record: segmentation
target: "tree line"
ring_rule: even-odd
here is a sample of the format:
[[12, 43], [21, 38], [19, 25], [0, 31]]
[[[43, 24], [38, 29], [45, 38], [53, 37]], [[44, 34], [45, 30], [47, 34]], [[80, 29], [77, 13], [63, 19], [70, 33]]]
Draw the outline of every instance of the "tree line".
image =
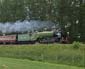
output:
[[48, 20], [52, 21], [56, 23], [59, 23], [61, 27], [64, 32], [69, 32], [70, 35], [72, 39], [75, 39], [81, 41], [83, 40], [84, 42], [85, 38], [85, 29], [84, 31], [85, 27], [85, 0], [0, 0], [0, 22], [4, 22], [11, 21], [21, 20], [22, 21], [26, 19], [29, 20]]

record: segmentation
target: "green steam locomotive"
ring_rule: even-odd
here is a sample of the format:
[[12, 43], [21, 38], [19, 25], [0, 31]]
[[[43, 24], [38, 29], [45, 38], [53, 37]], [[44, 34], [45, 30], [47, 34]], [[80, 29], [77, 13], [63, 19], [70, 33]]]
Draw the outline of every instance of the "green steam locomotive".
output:
[[61, 34], [57, 32], [51, 31], [45, 31], [41, 32], [32, 32], [34, 33], [30, 32], [25, 34], [20, 34], [6, 35], [0, 36], [0, 44], [4, 43], [5, 44], [25, 44], [32, 43], [33, 44], [37, 42], [40, 43], [49, 43], [60, 42], [62, 38]]

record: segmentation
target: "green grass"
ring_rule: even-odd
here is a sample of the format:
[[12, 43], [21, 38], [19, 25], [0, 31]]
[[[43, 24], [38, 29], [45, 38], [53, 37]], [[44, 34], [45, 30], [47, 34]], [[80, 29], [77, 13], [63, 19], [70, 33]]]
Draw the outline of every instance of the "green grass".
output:
[[64, 65], [56, 64], [46, 63], [34, 61], [26, 60], [27, 59], [24, 60], [20, 59], [6, 58], [1, 58], [0, 56], [0, 69], [84, 69], [84, 68], [72, 66]]
[[34, 45], [1, 45], [0, 48], [0, 57], [5, 57], [16, 58], [23, 59], [27, 59], [35, 61], [49, 62], [52, 63], [63, 64], [75, 66], [85, 67], [85, 53], [84, 55], [85, 51], [85, 45], [83, 44], [77, 49], [73, 48], [73, 45], [71, 44], [36, 44]]

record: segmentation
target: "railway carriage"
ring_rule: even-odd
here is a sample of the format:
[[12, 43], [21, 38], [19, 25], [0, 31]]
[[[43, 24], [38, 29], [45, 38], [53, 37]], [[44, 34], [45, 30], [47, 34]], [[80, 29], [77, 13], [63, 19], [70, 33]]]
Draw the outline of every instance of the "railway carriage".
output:
[[0, 44], [3, 44], [1, 43], [6, 44], [11, 44], [9, 43], [13, 44], [16, 43], [16, 35], [3, 35], [5, 36], [0, 36]]

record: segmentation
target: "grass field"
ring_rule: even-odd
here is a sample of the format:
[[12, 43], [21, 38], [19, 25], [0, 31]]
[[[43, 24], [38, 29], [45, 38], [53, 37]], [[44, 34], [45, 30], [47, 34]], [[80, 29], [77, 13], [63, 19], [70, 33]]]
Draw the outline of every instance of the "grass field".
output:
[[[77, 43], [76, 45], [70, 44], [35, 44], [33, 45], [0, 45], [0, 57], [3, 57], [1, 58], [0, 59], [0, 61], [5, 60], [6, 57], [15, 59], [19, 59], [23, 60], [23, 62], [27, 59], [28, 60], [35, 61], [46, 62], [50, 63], [64, 65], [62, 64], [67, 65], [82, 67], [85, 67], [85, 44], [82, 44], [78, 46], [80, 47], [76, 47]], [[9, 63], [7, 64], [12, 64], [13, 62]], [[56, 65], [54, 65], [54, 69], [55, 69]], [[23, 63], [22, 63], [21, 64], [23, 67]], [[4, 64], [2, 61], [0, 64], [2, 63]], [[9, 59], [8, 63], [10, 61]], [[33, 66], [36, 67], [36, 66], [37, 65]], [[16, 62], [15, 65], [17, 64]], [[3, 58], [4, 56], [4, 60]], [[43, 67], [42, 69], [44, 69]], [[50, 69], [49, 67], [48, 69]]]
[[84, 68], [72, 66], [64, 65], [56, 64], [46, 63], [34, 61], [26, 60], [27, 59], [24, 60], [20, 59], [6, 58], [0, 58], [0, 69], [84, 69]]

